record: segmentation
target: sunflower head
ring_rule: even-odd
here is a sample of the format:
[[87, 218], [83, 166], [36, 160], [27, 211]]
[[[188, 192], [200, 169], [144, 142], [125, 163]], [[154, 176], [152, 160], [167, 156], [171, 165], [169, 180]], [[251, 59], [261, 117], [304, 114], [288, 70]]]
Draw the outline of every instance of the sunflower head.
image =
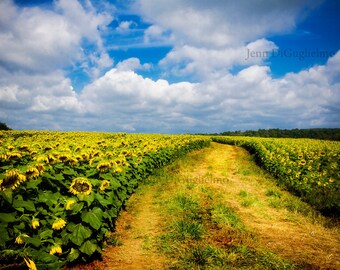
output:
[[33, 260], [31, 260], [28, 258], [26, 259], [25, 257], [24, 260], [29, 270], [37, 270], [36, 266]]
[[103, 191], [110, 186], [110, 182], [107, 180], [103, 180], [100, 185], [100, 191]]
[[22, 151], [29, 151], [29, 146], [27, 145], [21, 145], [20, 147], [19, 145], [19, 150]]
[[20, 171], [16, 169], [11, 169], [6, 172], [6, 178], [0, 180], [0, 190], [4, 190], [7, 188], [9, 188], [14, 189], [20, 185], [20, 183], [25, 181], [26, 180], [26, 176], [20, 173]]
[[8, 144], [7, 149], [11, 151], [14, 149], [14, 146], [10, 145], [9, 146]]
[[20, 234], [20, 235], [16, 237], [15, 242], [16, 244], [20, 244], [18, 245], [24, 244], [25, 241], [24, 240], [25, 238], [29, 238], [30, 237], [26, 234]]
[[57, 254], [61, 254], [62, 253], [62, 249], [60, 245], [56, 245], [52, 246], [52, 247], [49, 253], [51, 255]]
[[43, 163], [47, 163], [48, 165], [49, 161], [49, 158], [45, 155], [40, 155], [42, 156], [38, 156], [36, 159], [37, 161]]
[[60, 154], [58, 157], [60, 161], [65, 162], [69, 160], [70, 159], [70, 155], [68, 154]]
[[102, 162], [101, 162], [97, 165], [96, 169], [101, 172], [105, 172], [109, 170], [111, 167], [111, 166], [110, 162], [104, 161]]
[[32, 221], [32, 228], [35, 229], [39, 227], [40, 226], [39, 219], [33, 218]]
[[299, 164], [303, 166], [304, 165], [306, 164], [306, 160], [302, 159], [304, 160], [301, 160]]
[[26, 171], [26, 178], [28, 179], [38, 177], [40, 173], [39, 174], [39, 170], [35, 167], [29, 167]]
[[121, 151], [121, 154], [125, 156], [128, 156], [129, 155], [129, 151], [125, 149]]
[[17, 152], [11, 152], [7, 153], [7, 155], [9, 160], [13, 160], [20, 159], [22, 157], [21, 153]]
[[114, 173], [120, 173], [124, 170], [120, 167], [117, 167], [114, 169]]
[[73, 180], [70, 186], [70, 192], [75, 195], [88, 195], [90, 194], [92, 190], [92, 186], [91, 182], [87, 179], [83, 177], [78, 177], [74, 179]]
[[0, 160], [4, 161], [7, 160], [8, 157], [7, 156], [5, 153], [0, 153]]
[[48, 158], [48, 163], [52, 164], [57, 162], [57, 159], [54, 155], [50, 154], [49, 154], [47, 158]]
[[68, 162], [67, 163], [74, 166], [74, 165], [78, 164], [78, 159], [76, 158], [72, 158], [68, 159]]
[[75, 199], [69, 199], [66, 201], [65, 208], [66, 210], [70, 210], [72, 205], [77, 202], [76, 201]]
[[42, 174], [45, 170], [45, 168], [43, 164], [39, 163], [40, 164], [36, 164], [35, 167], [39, 172], [39, 174]]
[[59, 218], [55, 220], [52, 225], [52, 229], [57, 230], [59, 230], [63, 228], [64, 226], [65, 228], [66, 222], [64, 219], [60, 218]]

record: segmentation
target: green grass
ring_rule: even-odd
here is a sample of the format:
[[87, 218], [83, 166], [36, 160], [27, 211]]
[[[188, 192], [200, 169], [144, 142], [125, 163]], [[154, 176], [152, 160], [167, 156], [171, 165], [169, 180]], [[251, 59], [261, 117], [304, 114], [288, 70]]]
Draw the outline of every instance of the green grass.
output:
[[265, 195], [270, 197], [281, 198], [282, 194], [278, 191], [273, 189], [267, 189], [266, 193], [265, 194]]
[[179, 240], [190, 239], [198, 240], [201, 239], [204, 233], [205, 228], [204, 227], [201, 223], [195, 221], [189, 220], [184, 219], [184, 220], [177, 221], [171, 226], [175, 229], [172, 235], [174, 238]]
[[231, 228], [243, 230], [244, 229], [244, 225], [240, 219], [234, 211], [234, 210], [229, 207], [228, 207], [221, 203], [214, 205], [211, 211], [211, 221], [223, 226], [233, 227]]

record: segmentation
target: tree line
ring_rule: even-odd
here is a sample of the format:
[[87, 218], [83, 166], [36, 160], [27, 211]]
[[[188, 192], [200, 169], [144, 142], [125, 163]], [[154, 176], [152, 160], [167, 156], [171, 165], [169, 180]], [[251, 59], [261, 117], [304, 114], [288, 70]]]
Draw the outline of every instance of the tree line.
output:
[[226, 131], [218, 134], [216, 133], [211, 135], [234, 136], [239, 136], [260, 137], [283, 138], [311, 138], [316, 139], [333, 140], [340, 141], [340, 128], [323, 128], [301, 129], [281, 129], [275, 128], [277, 129], [260, 129], [256, 131], [252, 130], [240, 131]]
[[5, 124], [6, 123], [1, 122], [0, 123], [0, 130], [10, 130], [12, 129]]

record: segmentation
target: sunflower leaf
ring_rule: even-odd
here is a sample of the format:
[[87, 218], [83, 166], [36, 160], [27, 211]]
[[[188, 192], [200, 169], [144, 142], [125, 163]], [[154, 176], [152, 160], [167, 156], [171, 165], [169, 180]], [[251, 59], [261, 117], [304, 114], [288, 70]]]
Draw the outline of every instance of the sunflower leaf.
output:
[[35, 212], [36, 210], [34, 203], [31, 201], [25, 201], [21, 199], [16, 199], [18, 200], [14, 200], [13, 205], [14, 208], [18, 210], [19, 209], [23, 208], [29, 211]]
[[16, 212], [12, 212], [14, 213], [1, 213], [0, 218], [0, 222], [2, 223], [6, 223], [15, 222], [17, 220], [15, 216], [16, 216]]
[[79, 251], [73, 248], [71, 248], [71, 250], [67, 257], [67, 260], [71, 262], [75, 260], [79, 257]]
[[102, 224], [102, 220], [103, 212], [100, 208], [97, 207], [92, 210], [93, 211], [87, 212], [83, 212], [82, 215], [82, 220], [87, 223], [89, 223], [91, 227], [97, 230], [99, 229]]
[[83, 243], [85, 239], [89, 238], [91, 236], [92, 232], [89, 228], [86, 227], [81, 224], [76, 224], [78, 225], [75, 225], [71, 234], [70, 240], [75, 244], [79, 246]]
[[80, 247], [80, 251], [90, 256], [96, 251], [97, 247], [97, 245], [92, 243], [90, 240], [88, 240]]
[[0, 192], [0, 196], [2, 196], [8, 203], [12, 204], [13, 199], [12, 196], [12, 189], [5, 189], [5, 190]]

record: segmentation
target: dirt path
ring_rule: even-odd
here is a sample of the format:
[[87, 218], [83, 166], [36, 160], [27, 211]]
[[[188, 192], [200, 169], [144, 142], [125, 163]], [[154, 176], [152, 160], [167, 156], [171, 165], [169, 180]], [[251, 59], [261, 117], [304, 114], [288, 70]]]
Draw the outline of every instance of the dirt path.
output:
[[119, 270], [132, 269], [164, 269], [166, 258], [157, 253], [157, 251], [154, 245], [155, 239], [160, 233], [161, 224], [160, 217], [157, 207], [153, 203], [152, 197], [154, 194], [154, 190], [150, 186], [146, 194], [138, 193], [132, 196], [129, 201], [126, 211], [122, 212], [116, 226], [116, 236], [120, 244], [117, 246], [112, 246], [106, 249], [104, 256], [104, 261], [106, 261], [106, 266], [101, 269], [108, 269], [106, 270], [113, 269]]
[[[247, 228], [254, 232], [258, 240], [260, 245], [306, 268], [313, 269], [340, 269], [340, 233], [339, 228], [328, 229], [321, 225], [322, 218], [314, 220], [303, 215], [295, 211], [289, 211], [285, 208], [274, 208], [270, 206], [271, 197], [266, 196], [267, 189], [277, 189], [273, 184], [273, 179], [257, 166], [253, 162], [248, 152], [241, 148], [233, 146], [213, 143], [211, 149], [204, 149], [205, 154], [202, 160], [198, 164], [187, 167], [185, 172], [180, 172], [183, 174], [190, 174], [192, 178], [213, 180], [204, 185], [216, 188], [216, 192], [223, 192], [226, 197], [226, 202], [234, 208], [245, 224]], [[294, 200], [292, 200], [292, 207], [294, 207]], [[282, 190], [281, 194], [286, 194]], [[247, 194], [242, 196], [239, 194]], [[292, 197], [287, 193], [286, 195]]]
[[[187, 183], [192, 183], [214, 189], [217, 193], [222, 194], [226, 204], [232, 207], [237, 213], [248, 230], [256, 236], [256, 243], [254, 248], [266, 249], [290, 260], [305, 269], [340, 269], [340, 233], [339, 228], [326, 228], [322, 225], [323, 217], [307, 217], [299, 213], [299, 204], [295, 205], [296, 199], [284, 191], [278, 189], [273, 183], [273, 179], [261, 169], [251, 160], [251, 156], [243, 149], [238, 147], [213, 143], [211, 147], [190, 153], [188, 158], [180, 161], [167, 171], [170, 180], [175, 174], [177, 180]], [[162, 213], [161, 204], [157, 203], [160, 186], [163, 192], [175, 192], [176, 186], [171, 180], [160, 185], [142, 185], [129, 200], [126, 211], [123, 211], [117, 221], [116, 237], [121, 244], [116, 246], [111, 246], [106, 249], [101, 263], [93, 263], [89, 269], [164, 269], [171, 264], [170, 260], [158, 252], [156, 246], [157, 237], [165, 230], [167, 221], [162, 219]], [[278, 198], [266, 195], [268, 190], [279, 191], [282, 196]], [[298, 207], [295, 211], [282, 206], [289, 204], [293, 207]]]

